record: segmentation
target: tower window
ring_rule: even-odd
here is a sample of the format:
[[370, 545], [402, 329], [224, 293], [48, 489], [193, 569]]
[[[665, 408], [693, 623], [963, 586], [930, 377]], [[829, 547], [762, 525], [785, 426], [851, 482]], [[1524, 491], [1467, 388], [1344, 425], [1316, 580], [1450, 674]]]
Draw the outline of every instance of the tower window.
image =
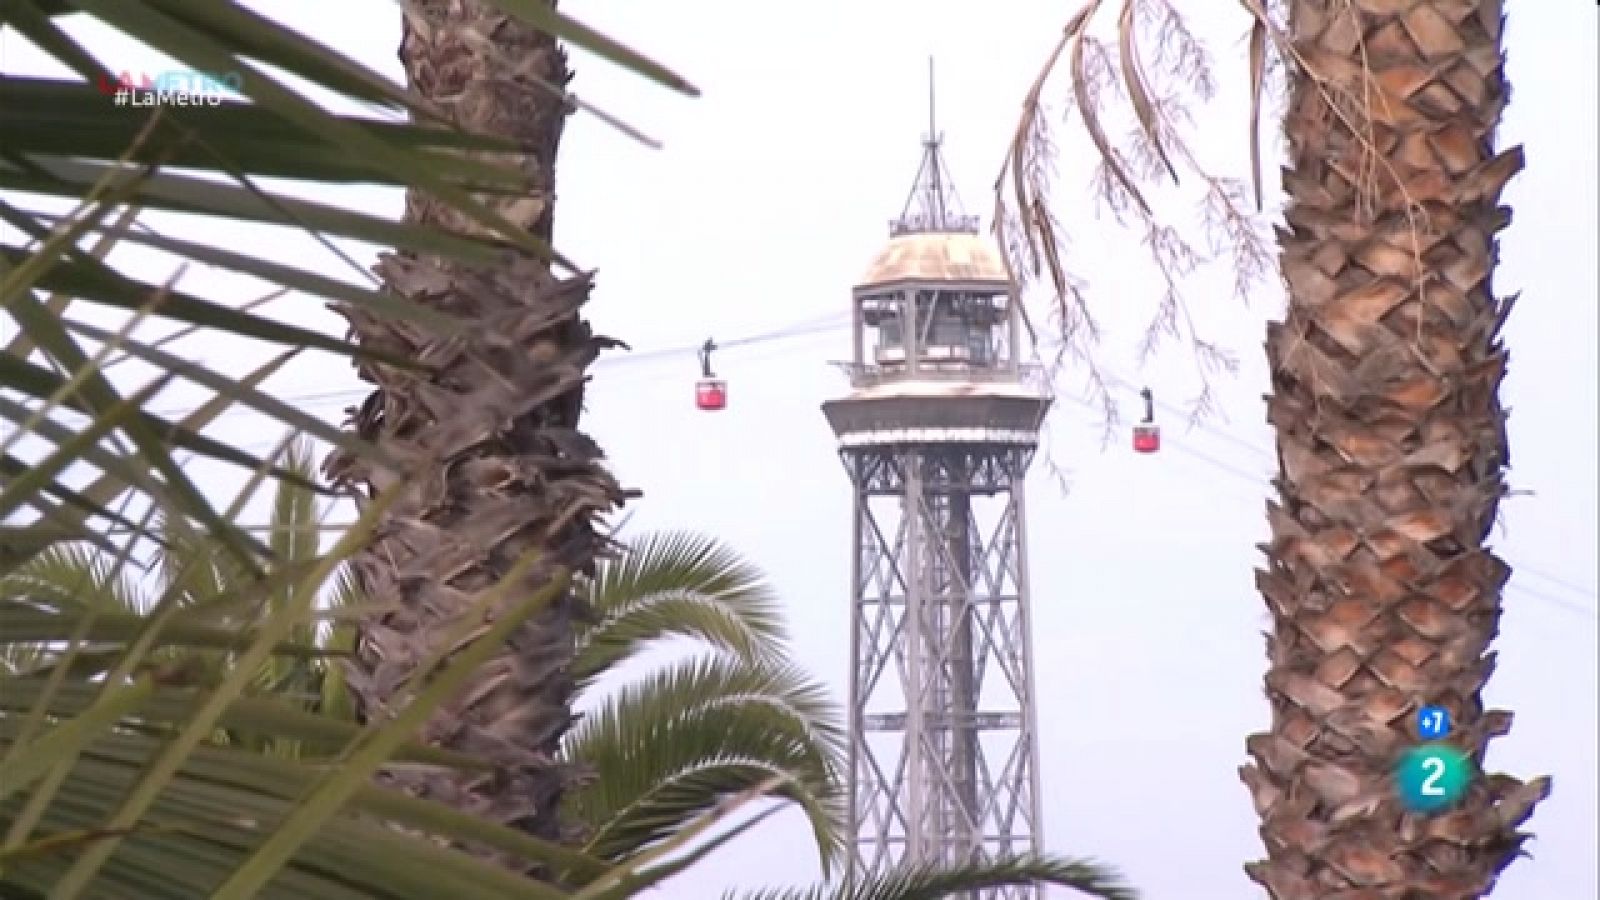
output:
[[899, 347], [903, 341], [902, 323], [898, 317], [886, 317], [878, 324], [879, 346], [884, 347]]

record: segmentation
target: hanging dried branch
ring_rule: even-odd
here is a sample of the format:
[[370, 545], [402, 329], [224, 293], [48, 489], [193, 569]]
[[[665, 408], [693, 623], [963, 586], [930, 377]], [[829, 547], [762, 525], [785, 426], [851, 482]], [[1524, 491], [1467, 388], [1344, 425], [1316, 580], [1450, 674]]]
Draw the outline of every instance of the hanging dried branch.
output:
[[1263, 10], [1261, 15], [1256, 15], [1256, 5], [1247, 0], [1240, 0], [1254, 16], [1249, 39], [1249, 66], [1251, 86], [1250, 131], [1249, 148], [1251, 156], [1251, 167], [1256, 209], [1260, 210], [1264, 207], [1260, 153], [1260, 122], [1262, 95], [1266, 70], [1266, 44], [1268, 19]]
[[[1058, 69], [1064, 68], [1071, 111], [1076, 113], [1099, 159], [1090, 179], [1099, 205], [1125, 226], [1136, 228], [1160, 278], [1161, 292], [1137, 352], [1142, 363], [1168, 338], [1185, 339], [1194, 355], [1203, 390], [1193, 404], [1197, 416], [1210, 412], [1211, 375], [1237, 367], [1231, 354], [1200, 334], [1180, 288], [1188, 276], [1217, 256], [1231, 256], [1235, 293], [1242, 298], [1274, 271], [1272, 250], [1257, 215], [1261, 209], [1260, 152], [1252, 149], [1255, 209], [1242, 182], [1209, 173], [1199, 162], [1183, 136], [1192, 122], [1185, 102], [1190, 98], [1209, 99], [1214, 90], [1207, 53], [1169, 0], [1123, 0], [1117, 8], [1114, 45], [1090, 33], [1106, 0], [1088, 0], [1070, 19], [1028, 93], [996, 187], [995, 232], [1020, 289], [1042, 287], [1051, 293], [1050, 313], [1056, 327], [1052, 370], [1058, 373], [1068, 359], [1082, 367], [1090, 396], [1104, 412], [1108, 437], [1118, 420], [1116, 405], [1095, 357], [1101, 330], [1087, 303], [1084, 283], [1072, 275], [1067, 260], [1068, 237], [1055, 216], [1051, 200], [1054, 151], [1045, 98]], [[1240, 0], [1255, 18], [1251, 39], [1251, 144], [1259, 143], [1261, 100], [1277, 73], [1269, 67], [1266, 50], [1272, 15], [1260, 0]], [[1199, 214], [1207, 241], [1197, 247], [1158, 212], [1148, 191], [1164, 183], [1181, 184], [1199, 191]], [[1136, 126], [1121, 144], [1112, 142], [1104, 113], [1110, 101], [1125, 98]]]
[[1158, 116], [1154, 103], [1147, 90], [1137, 56], [1137, 48], [1134, 41], [1135, 3], [1125, 1], [1119, 21], [1119, 47], [1123, 79], [1129, 90], [1130, 97], [1139, 123], [1174, 183], [1179, 181], [1178, 175], [1161, 143], [1159, 132]]

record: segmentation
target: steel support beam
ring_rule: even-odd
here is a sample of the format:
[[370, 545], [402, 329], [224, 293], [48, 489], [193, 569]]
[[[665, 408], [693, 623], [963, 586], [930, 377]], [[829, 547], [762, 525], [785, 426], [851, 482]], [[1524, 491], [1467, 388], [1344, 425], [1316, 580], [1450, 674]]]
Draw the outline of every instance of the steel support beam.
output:
[[[858, 875], [900, 864], [958, 864], [1040, 852], [1042, 841], [1023, 510], [1023, 478], [1034, 448], [1014, 444], [926, 443], [892, 446], [854, 446], [840, 451], [854, 487], [850, 765], [850, 825], [855, 841], [851, 873]], [[1037, 900], [1036, 887], [1013, 887], [969, 896], [997, 900]]]

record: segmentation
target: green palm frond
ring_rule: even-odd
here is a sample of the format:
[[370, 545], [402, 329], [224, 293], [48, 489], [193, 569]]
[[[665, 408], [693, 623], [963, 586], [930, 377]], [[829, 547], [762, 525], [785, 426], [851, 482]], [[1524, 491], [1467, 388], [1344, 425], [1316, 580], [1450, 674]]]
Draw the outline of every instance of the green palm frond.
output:
[[[195, 527], [190, 521], [178, 516], [161, 516], [160, 521], [160, 543], [154, 554], [164, 580], [163, 590], [176, 590], [186, 606], [204, 607], [219, 619], [251, 615], [255, 612], [239, 604], [251, 595], [244, 589], [258, 580], [257, 573], [229, 555], [216, 536]], [[302, 435], [286, 442], [283, 452], [273, 460], [286, 477], [275, 480], [272, 507], [262, 561], [269, 558], [291, 566], [307, 566], [319, 556], [321, 534], [316, 493], [310, 486], [317, 477], [312, 445]], [[268, 604], [277, 609], [292, 601], [293, 583], [268, 598]], [[294, 639], [310, 643], [313, 636], [309, 624]]]
[[844, 813], [840, 788], [844, 737], [824, 688], [790, 665], [752, 665], [718, 656], [682, 661], [622, 687], [569, 733], [563, 744], [564, 757], [591, 767], [602, 777], [570, 797], [572, 813], [592, 834], [590, 850], [603, 858], [616, 858], [662, 840], [730, 795], [752, 788], [779, 774], [790, 780], [778, 793], [797, 803], [808, 816], [826, 869], [841, 850]]
[[[319, 709], [324, 714], [343, 720], [354, 721], [356, 716], [354, 698], [346, 687], [344, 667], [333, 659], [323, 659], [320, 664], [321, 675]], [[335, 618], [321, 624], [318, 643], [331, 654], [350, 654], [356, 650], [357, 632], [352, 620], [345, 618]], [[353, 572], [348, 566], [343, 566], [334, 574], [333, 583], [325, 598], [324, 606], [335, 613], [352, 608], [363, 600]]]
[[[314, 587], [286, 579], [262, 599], [256, 576], [226, 553], [220, 541], [180, 516], [162, 516], [159, 530], [161, 541], [154, 553], [161, 581], [154, 586], [156, 595], [172, 594], [183, 610], [182, 621], [220, 629], [256, 620], [262, 613], [291, 608], [297, 591]], [[61, 545], [49, 549], [0, 581], [0, 601], [11, 598], [13, 589], [24, 591], [31, 602], [67, 612], [103, 595], [103, 608], [119, 613], [144, 614], [155, 605], [153, 596], [142, 594], [129, 578], [109, 579], [109, 556], [88, 545]], [[312, 446], [302, 438], [288, 442], [280, 462], [286, 472], [300, 480], [277, 480], [266, 548], [272, 559], [281, 564], [306, 566], [321, 553], [315, 493], [300, 481], [310, 481], [315, 473]], [[319, 652], [273, 655], [254, 676], [251, 693], [272, 695], [306, 710], [324, 709], [331, 703], [335, 713], [350, 708], [337, 667]], [[33, 671], [50, 660], [49, 647], [21, 644], [0, 645], [0, 655], [12, 671]], [[266, 753], [295, 756], [300, 743], [276, 738], [249, 738], [219, 729], [215, 741], [236, 745], [248, 739]], [[315, 621], [305, 621], [292, 628], [288, 643], [303, 648], [317, 648], [326, 635]], [[225, 649], [191, 650], [185, 654], [212, 667], [227, 665]], [[79, 664], [91, 668], [107, 661], [103, 654], [82, 654]], [[172, 650], [158, 654], [170, 662]]]
[[943, 900], [967, 892], [1015, 885], [1046, 884], [1069, 888], [1081, 894], [1103, 900], [1137, 900], [1138, 892], [1124, 884], [1114, 870], [1091, 861], [1048, 858], [1034, 858], [945, 867], [910, 867], [871, 875], [846, 885], [772, 889], [752, 893], [728, 892], [722, 900]]
[[87, 545], [57, 544], [43, 551], [0, 579], [0, 601], [25, 601], [57, 608], [98, 610], [136, 613], [145, 611], [146, 601], [126, 573], [113, 573], [114, 563], [110, 557]]
[[[286, 480], [277, 485], [272, 516], [269, 525], [271, 532], [267, 543], [276, 559], [288, 562], [306, 562], [316, 557], [320, 551], [319, 513], [316, 494], [305, 485]], [[285, 448], [281, 464], [285, 470], [298, 476], [308, 484], [313, 482], [317, 475], [313, 447], [303, 435], [297, 435]]]
[[[212, 891], [250, 856], [263, 837], [320, 778], [323, 769], [236, 748], [201, 745], [190, 756], [138, 825], [125, 837], [85, 896], [172, 900], [211, 896]], [[516, 873], [440, 845], [427, 833], [489, 834], [504, 846], [520, 846], [530, 853], [547, 853], [541, 844], [439, 806], [368, 787], [359, 790], [348, 811], [325, 823], [323, 837], [300, 850], [258, 897], [264, 900], [438, 900], [442, 897], [554, 898]], [[87, 747], [38, 821], [34, 840], [0, 855], [0, 897], [43, 897], [58, 884], [85, 845], [97, 843], [96, 834], [162, 739], [129, 732], [104, 735]], [[0, 802], [0, 828], [9, 827], [20, 812], [25, 793]], [[0, 751], [14, 736], [17, 719], [0, 717]], [[376, 816], [420, 830], [416, 835], [400, 833]], [[544, 858], [561, 859], [573, 854], [551, 850]]]
[[[271, 880], [249, 897], [343, 900], [358, 898], [523, 897], [539, 900], [563, 896], [491, 861], [449, 848], [471, 841], [570, 872], [597, 873], [599, 862], [437, 804], [421, 802], [365, 784], [371, 769], [352, 774], [299, 756], [300, 741], [351, 751], [386, 731], [296, 709], [278, 698], [254, 697], [236, 687], [293, 622], [288, 616], [304, 610], [267, 610], [254, 634], [163, 619], [160, 614], [106, 613], [86, 630], [84, 610], [47, 610], [0, 603], [0, 643], [19, 638], [60, 648], [81, 639], [128, 654], [157, 626], [156, 642], [177, 642], [183, 649], [202, 653], [244, 641], [235, 670], [220, 675], [232, 688], [200, 673], [129, 659], [117, 661], [119, 674], [93, 679], [81, 674], [0, 678], [0, 801], [0, 897], [128, 897], [143, 900], [184, 900], [207, 895], [252, 863]], [[396, 761], [478, 769], [472, 759], [401, 741], [414, 724], [386, 729]], [[280, 866], [256, 859], [262, 840], [296, 815], [306, 835]], [[347, 808], [306, 811], [308, 795], [343, 780]], [[481, 656], [505, 639], [498, 633], [479, 645], [462, 643]], [[439, 698], [417, 698], [414, 709], [432, 709]], [[211, 733], [176, 755], [172, 746]], [[213, 729], [226, 729], [227, 746], [221, 746]], [[335, 552], [349, 553], [347, 540]]]
[[[310, 565], [321, 553], [321, 533], [319, 527], [317, 497], [311, 489], [285, 478], [277, 483], [266, 543], [276, 563], [293, 567]], [[274, 693], [309, 709], [316, 709], [323, 698], [325, 673], [330, 667], [326, 659], [300, 660], [278, 657], [269, 661], [263, 670], [258, 690]], [[309, 482], [315, 478], [316, 472], [311, 445], [303, 436], [296, 436], [286, 444], [281, 460], [283, 469]], [[274, 610], [300, 607], [300, 592], [320, 588], [291, 579], [267, 597], [267, 605]], [[317, 621], [304, 621], [296, 625], [289, 640], [297, 643], [316, 644], [320, 636]], [[280, 746], [277, 752], [293, 752]]]
[[712, 538], [681, 531], [649, 533], [614, 559], [602, 560], [585, 593], [598, 621], [580, 630], [573, 672], [583, 684], [617, 664], [635, 656], [664, 637], [690, 637], [750, 663], [773, 663], [785, 658], [785, 632], [777, 598], [763, 574], [724, 543]]
[[185, 605], [201, 605], [221, 602], [229, 598], [228, 587], [237, 580], [238, 564], [224, 549], [221, 541], [180, 516], [162, 516], [158, 528], [160, 540], [154, 552], [154, 560], [162, 579], [162, 590], [173, 590]]
[[[41, 608], [135, 613], [144, 611], [144, 599], [126, 573], [117, 571], [110, 557], [89, 545], [57, 544], [41, 551], [0, 579], [0, 605], [15, 603]], [[15, 674], [36, 671], [50, 662], [55, 653], [49, 643], [8, 643], [0, 644], [0, 670]]]

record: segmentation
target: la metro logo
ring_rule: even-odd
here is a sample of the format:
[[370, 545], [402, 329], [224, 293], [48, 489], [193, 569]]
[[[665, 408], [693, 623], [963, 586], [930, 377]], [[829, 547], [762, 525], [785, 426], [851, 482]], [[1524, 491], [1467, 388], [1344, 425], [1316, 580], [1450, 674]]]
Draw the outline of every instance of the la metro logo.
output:
[[102, 73], [97, 79], [96, 86], [99, 93], [108, 96], [115, 96], [119, 91], [130, 92], [137, 91], [220, 95], [226, 93], [240, 95], [242, 86], [242, 76], [236, 72], [221, 74], [201, 72], [196, 70], [170, 70], [153, 76], [149, 73], [134, 73], [124, 70], [113, 79]]

